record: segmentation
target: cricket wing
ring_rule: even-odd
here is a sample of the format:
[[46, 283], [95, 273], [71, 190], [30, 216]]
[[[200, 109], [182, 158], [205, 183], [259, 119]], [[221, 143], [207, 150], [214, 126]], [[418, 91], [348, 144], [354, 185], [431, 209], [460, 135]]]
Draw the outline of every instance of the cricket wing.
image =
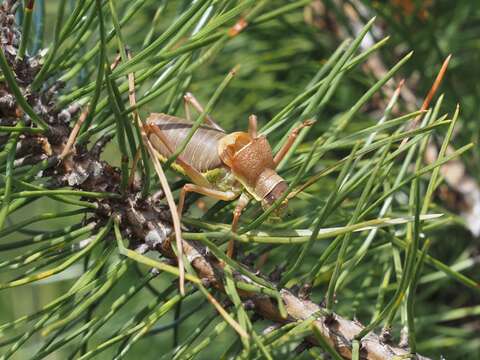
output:
[[[218, 146], [219, 142], [226, 134], [223, 132], [207, 125], [201, 125], [196, 131], [181, 155], [183, 159], [201, 173], [224, 166], [218, 154]], [[155, 125], [163, 134], [170, 144], [174, 152], [180, 146], [188, 134], [193, 125], [193, 123], [181, 118], [161, 113], [152, 113], [147, 120], [148, 125]], [[171, 153], [164, 143], [158, 139], [158, 136], [152, 133], [149, 138], [155, 145], [160, 154], [166, 157], [170, 157]]]

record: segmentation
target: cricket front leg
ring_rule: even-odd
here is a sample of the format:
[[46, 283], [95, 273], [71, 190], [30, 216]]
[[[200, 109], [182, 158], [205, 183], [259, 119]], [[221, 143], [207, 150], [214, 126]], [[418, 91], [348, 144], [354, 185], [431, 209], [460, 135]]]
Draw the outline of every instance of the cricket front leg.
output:
[[280, 163], [294, 143], [296, 138], [298, 137], [298, 135], [303, 128], [313, 125], [314, 121], [315, 120], [306, 120], [299, 126], [293, 129], [291, 133], [290, 133], [286, 142], [285, 143], [277, 153], [274, 158], [274, 163], [275, 167], [277, 167], [279, 163]]
[[[236, 234], [238, 227], [238, 223], [241, 215], [244, 209], [248, 204], [250, 200], [249, 196], [244, 193], [243, 192], [237, 203], [234, 211], [233, 216], [231, 231]], [[226, 254], [231, 258], [234, 256], [235, 250], [235, 243], [234, 239], [230, 239], [228, 245]]]

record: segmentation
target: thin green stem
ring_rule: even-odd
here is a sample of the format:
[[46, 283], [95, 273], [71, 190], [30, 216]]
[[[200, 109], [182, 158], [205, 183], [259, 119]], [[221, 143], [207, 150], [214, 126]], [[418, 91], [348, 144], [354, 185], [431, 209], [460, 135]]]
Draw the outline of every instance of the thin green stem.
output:
[[45, 132], [43, 129], [39, 128], [33, 128], [21, 126], [16, 125], [18, 126], [13, 127], [9, 126], [0, 126], [0, 132], [10, 133], [15, 132], [25, 133], [36, 134], [40, 134]]
[[88, 113], [87, 117], [84, 122], [81, 126], [79, 133], [80, 135], [88, 129], [95, 115], [97, 103], [100, 97], [105, 72], [106, 56], [106, 49], [105, 30], [103, 17], [101, 0], [95, 0], [97, 16], [99, 20], [100, 46], [100, 53], [98, 61], [98, 68], [96, 80], [96, 85], [94, 93], [92, 97], [88, 106]]
[[25, 2], [23, 22], [22, 23], [22, 35], [20, 44], [16, 59], [17, 60], [23, 60], [26, 50], [28, 42], [30, 38], [30, 33], [32, 21], [32, 15], [34, 7], [35, 0], [26, 0]]
[[32, 47], [32, 54], [36, 54], [43, 45], [44, 38], [45, 16], [46, 11], [45, 0], [36, 0], [36, 10], [34, 14], [34, 39]]
[[[12, 133], [3, 151], [7, 152], [6, 166], [5, 177], [5, 182], [3, 190], [3, 197], [2, 204], [0, 210], [0, 231], [3, 229], [9, 210], [10, 203], [11, 199], [12, 189], [13, 173], [12, 175], [16, 153], [16, 149], [19, 133]], [[21, 126], [22, 124], [20, 121], [16, 126]]]
[[84, 248], [57, 266], [53, 268], [43, 272], [29, 276], [13, 281], [1, 284], [0, 285], [0, 289], [10, 288], [23, 285], [50, 277], [66, 269], [93, 249], [98, 243], [104, 239], [111, 229], [112, 223], [111, 219], [99, 232], [96, 237], [91, 240]]
[[53, 43], [40, 70], [34, 79], [32, 84], [32, 88], [36, 90], [41, 86], [48, 74], [51, 65], [56, 55], [58, 50], [61, 43], [60, 34], [63, 20], [64, 16], [64, 12], [66, 3], [66, 0], [60, 0], [60, 4], [58, 8], [57, 18], [55, 28]]

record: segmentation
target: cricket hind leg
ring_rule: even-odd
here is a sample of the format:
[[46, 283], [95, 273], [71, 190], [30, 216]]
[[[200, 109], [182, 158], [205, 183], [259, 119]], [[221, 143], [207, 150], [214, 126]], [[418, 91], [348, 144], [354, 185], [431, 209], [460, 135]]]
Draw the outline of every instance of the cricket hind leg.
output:
[[[232, 191], [222, 191], [193, 184], [185, 184], [180, 193], [178, 205], [178, 216], [181, 218], [185, 202], [186, 196], [188, 192], [194, 192], [220, 200], [227, 201], [234, 200], [239, 194]], [[231, 230], [235, 234], [238, 228], [238, 223], [243, 210], [248, 205], [250, 198], [243, 193], [238, 200], [233, 215], [232, 225]], [[233, 257], [235, 252], [235, 239], [230, 239], [228, 243], [226, 253], [228, 257]]]
[[[193, 94], [189, 92], [187, 92], [184, 96], [184, 98], [185, 114], [188, 121], [192, 121], [190, 112], [189, 105], [193, 107], [196, 111], [200, 113], [200, 114], [204, 112], [204, 108], [203, 107]], [[206, 114], [204, 118], [204, 121], [209, 125], [216, 129], [221, 131], [224, 132], [224, 130], [210, 115]]]
[[238, 194], [232, 191], [223, 191], [214, 189], [210, 187], [203, 186], [189, 183], [184, 185], [180, 192], [178, 206], [178, 213], [180, 217], [182, 214], [186, 196], [188, 192], [193, 192], [197, 193], [214, 198], [219, 200], [228, 201], [234, 200], [238, 195]]
[[[230, 191], [223, 191], [214, 189], [212, 184], [199, 172], [195, 169], [187, 162], [180, 157], [178, 157], [176, 161], [182, 167], [185, 172], [195, 183], [185, 184], [180, 191], [177, 209], [179, 221], [181, 220], [186, 196], [188, 192], [194, 192], [217, 199], [225, 201], [230, 201], [238, 197], [238, 192]], [[173, 148], [171, 144], [163, 133], [158, 127], [153, 125], [148, 130], [155, 133], [157, 136], [164, 144], [167, 148], [169, 152], [173, 153]], [[236, 225], [241, 212], [248, 202], [248, 200], [242, 208], [236, 207], [232, 224], [233, 231], [236, 231]], [[233, 255], [233, 238], [228, 245], [227, 255], [229, 253]]]

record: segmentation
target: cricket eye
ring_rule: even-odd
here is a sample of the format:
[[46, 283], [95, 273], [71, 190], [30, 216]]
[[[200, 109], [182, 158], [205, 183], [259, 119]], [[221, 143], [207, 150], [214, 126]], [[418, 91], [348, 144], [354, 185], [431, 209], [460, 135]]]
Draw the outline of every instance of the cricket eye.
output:
[[264, 198], [264, 201], [265, 205], [270, 206], [279, 198], [281, 197], [283, 193], [287, 190], [288, 186], [286, 182], [282, 181], [283, 182], [279, 182]]

